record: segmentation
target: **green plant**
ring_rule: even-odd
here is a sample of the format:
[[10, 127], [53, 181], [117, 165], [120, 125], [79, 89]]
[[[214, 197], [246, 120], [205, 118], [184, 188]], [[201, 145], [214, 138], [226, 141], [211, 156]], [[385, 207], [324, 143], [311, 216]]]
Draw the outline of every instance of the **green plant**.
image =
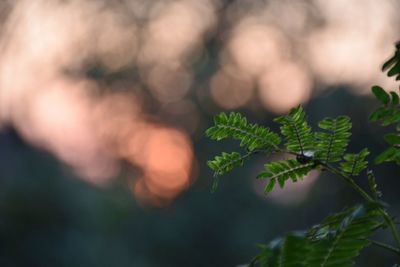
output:
[[[271, 192], [277, 184], [283, 189], [287, 180], [295, 182], [304, 178], [311, 170], [328, 171], [340, 177], [356, 191], [363, 199], [364, 203], [344, 210], [328, 217], [319, 224], [306, 231], [290, 233], [266, 245], [260, 245], [261, 252], [250, 262], [249, 266], [305, 266], [309, 267], [338, 266], [351, 266], [362, 249], [371, 244], [375, 244], [400, 255], [400, 234], [392, 216], [387, 211], [387, 204], [382, 201], [374, 173], [369, 167], [367, 159], [369, 152], [366, 147], [357, 153], [346, 153], [352, 125], [349, 117], [326, 118], [318, 123], [319, 130], [314, 133], [308, 123], [304, 109], [300, 106], [291, 110], [287, 115], [276, 118], [274, 121], [280, 124], [280, 134], [272, 132], [269, 128], [250, 123], [240, 113], [220, 114], [214, 117], [214, 125], [206, 131], [206, 135], [213, 140], [232, 138], [239, 141], [244, 153], [234, 152], [221, 154], [208, 162], [208, 166], [214, 171], [214, 180], [212, 191], [216, 190], [219, 179], [222, 175], [240, 166], [254, 154], [261, 153], [268, 155], [276, 153], [284, 153], [290, 155], [289, 159], [267, 163], [264, 171], [257, 176], [258, 179], [268, 179], [264, 192]], [[370, 116], [370, 121], [380, 121], [383, 126], [395, 125], [395, 132], [385, 135], [385, 141], [389, 144], [389, 148], [375, 158], [375, 164], [392, 161], [400, 166], [400, 115], [399, 94], [393, 91], [388, 93], [379, 86], [372, 86], [372, 92], [382, 105]], [[397, 43], [395, 54], [382, 66], [382, 71], [388, 71], [388, 76], [396, 76], [396, 80], [400, 80], [400, 43]], [[388, 245], [371, 239], [371, 235], [380, 228], [388, 228], [394, 238], [395, 246]], [[364, 175], [368, 180], [369, 187], [368, 191], [360, 187], [353, 178]]]

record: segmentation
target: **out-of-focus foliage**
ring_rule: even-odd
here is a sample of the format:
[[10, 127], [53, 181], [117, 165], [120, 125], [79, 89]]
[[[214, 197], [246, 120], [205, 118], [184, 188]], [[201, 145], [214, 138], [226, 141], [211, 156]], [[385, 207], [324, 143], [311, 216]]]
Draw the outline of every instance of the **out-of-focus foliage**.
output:
[[396, 49], [397, 49], [392, 57], [384, 63], [382, 67], [382, 71], [386, 72], [387, 70], [387, 75], [390, 77], [395, 76], [396, 80], [400, 80], [400, 43], [399, 41], [396, 45]]
[[[385, 135], [384, 139], [390, 146], [377, 157], [376, 157], [375, 161], [377, 164], [388, 161], [393, 161], [400, 165], [400, 115], [399, 94], [394, 91], [388, 93], [379, 86], [372, 86], [372, 91], [381, 104], [381, 106], [371, 114], [370, 119], [372, 121], [380, 121], [383, 126], [395, 125], [395, 133], [390, 133]], [[398, 74], [396, 80], [400, 80], [400, 44], [397, 44], [397, 49], [395, 55], [385, 63], [382, 69], [384, 71], [392, 67], [388, 73], [388, 76], [392, 76]]]
[[[384, 137], [385, 141], [391, 146], [375, 158], [377, 164], [388, 161], [393, 161], [400, 165], [400, 115], [399, 92], [393, 91], [387, 92], [379, 86], [372, 86], [372, 92], [382, 105], [370, 115], [370, 121], [380, 121], [383, 126], [395, 125], [395, 133], [386, 134]], [[397, 75], [396, 80], [400, 80], [400, 43], [397, 43], [395, 53], [389, 60], [385, 62], [382, 68], [382, 71], [388, 71], [387, 74], [389, 77]]]
[[362, 249], [370, 244], [369, 238], [375, 230], [383, 224], [373, 210], [372, 211], [363, 206], [357, 206], [326, 218], [320, 225], [314, 226], [308, 233], [300, 233], [288, 234], [281, 239], [272, 241], [269, 245], [263, 247], [261, 253], [253, 260], [251, 265], [257, 264], [262, 267], [279, 266], [285, 267], [293, 266], [316, 267], [324, 267], [328, 266], [335, 267], [354, 266], [354, 257], [358, 256]]

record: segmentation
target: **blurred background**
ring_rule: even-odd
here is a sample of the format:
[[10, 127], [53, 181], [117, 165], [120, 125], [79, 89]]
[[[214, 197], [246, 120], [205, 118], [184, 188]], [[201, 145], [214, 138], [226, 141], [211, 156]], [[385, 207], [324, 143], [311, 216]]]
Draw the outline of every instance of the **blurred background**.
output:
[[[301, 230], [317, 223], [327, 215], [361, 200], [336, 177], [313, 172], [302, 182], [274, 192], [267, 197], [263, 195], [264, 182], [254, 180], [268, 158], [258, 156], [245, 167], [223, 177], [216, 193], [209, 193], [212, 175], [205, 162], [222, 151], [237, 149], [237, 144], [228, 141], [216, 143], [205, 139], [204, 132], [212, 123], [212, 116], [222, 111], [239, 110], [251, 120], [278, 130], [272, 119], [299, 104], [303, 104], [313, 125], [325, 116], [350, 115], [354, 126], [349, 150], [358, 151], [367, 145], [374, 154], [384, 149], [383, 134], [388, 130], [368, 122], [368, 114], [378, 105], [369, 92], [372, 84], [379, 84], [392, 91], [399, 86], [380, 72], [380, 66], [394, 52], [394, 42], [400, 39], [400, 2], [396, 0], [310, 1], [268, 0], [164, 0], [88, 0], [2, 0], [0, 4], [0, 266], [234, 266], [248, 262], [257, 252], [256, 243], [265, 243], [288, 231]], [[400, 214], [400, 199], [394, 189], [399, 187], [399, 168], [386, 164], [374, 168], [392, 213]], [[392, 266], [399, 259], [379, 248], [369, 248], [357, 262], [358, 266]], [[392, 238], [384, 232], [376, 237], [390, 244]]]

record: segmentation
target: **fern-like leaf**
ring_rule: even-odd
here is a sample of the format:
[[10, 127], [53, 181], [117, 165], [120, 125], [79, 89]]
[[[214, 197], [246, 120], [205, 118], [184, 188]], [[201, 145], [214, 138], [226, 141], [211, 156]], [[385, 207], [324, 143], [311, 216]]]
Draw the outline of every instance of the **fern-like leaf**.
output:
[[314, 142], [312, 132], [311, 134], [311, 129], [306, 120], [304, 109], [300, 106], [296, 108], [293, 108], [288, 115], [279, 117], [274, 120], [281, 124], [281, 132], [285, 137], [287, 150], [295, 153], [299, 153], [303, 155], [308, 151], [312, 150]]
[[214, 126], [209, 128], [206, 132], [206, 135], [212, 139], [217, 140], [221, 140], [227, 138], [232, 138], [241, 141], [240, 145], [250, 151], [253, 151], [257, 149], [261, 149], [271, 151], [278, 148], [281, 141], [280, 137], [276, 134], [272, 132], [267, 128], [254, 124], [248, 123], [246, 118], [239, 113], [231, 112], [228, 117], [224, 112], [214, 117]]
[[272, 256], [273, 258], [274, 253], [273, 249], [268, 245], [262, 244], [258, 244], [257, 246], [260, 250], [261, 248], [261, 252], [252, 259], [251, 263], [247, 265], [243, 265], [243, 267], [252, 267], [257, 265], [262, 267], [264, 266], [268, 266], [272, 265], [270, 263]]
[[262, 267], [327, 267], [349, 267], [354, 265], [354, 258], [357, 257], [361, 250], [370, 244], [369, 238], [373, 232], [384, 224], [375, 211], [362, 206], [357, 206], [333, 215], [329, 216], [319, 225], [315, 226], [307, 233], [293, 233], [289, 234], [283, 238], [275, 240], [263, 247], [261, 253], [252, 262]]
[[384, 63], [382, 67], [382, 71], [388, 71], [387, 75], [390, 77], [393, 76], [397, 76], [396, 79], [396, 80], [400, 80], [400, 43], [399, 41], [396, 45], [396, 50], [394, 55], [388, 60]]
[[[393, 124], [397, 124], [396, 133], [390, 133], [385, 135], [385, 140], [390, 146], [384, 151], [375, 159], [375, 163], [380, 164], [378, 163], [394, 161], [400, 166], [400, 114], [399, 95], [395, 92], [390, 92], [390, 96], [382, 89], [378, 90], [375, 85], [372, 89], [374, 93], [378, 100], [383, 103], [380, 107], [371, 114], [370, 119], [372, 121], [381, 121], [383, 126], [387, 126]], [[387, 101], [384, 99], [389, 99]]]
[[244, 157], [238, 153], [237, 152], [227, 153], [223, 152], [220, 156], [216, 156], [213, 160], [208, 161], [207, 164], [213, 171], [214, 169], [214, 180], [211, 191], [214, 192], [216, 189], [218, 185], [219, 177], [226, 173], [231, 171], [236, 167], [242, 166], [243, 165]]
[[317, 140], [316, 147], [315, 158], [325, 163], [334, 162], [340, 161], [345, 151], [348, 144], [351, 133], [349, 131], [352, 125], [349, 118], [346, 116], [341, 116], [335, 119], [331, 118], [326, 118], [319, 122], [319, 127], [327, 131], [328, 132], [318, 132], [315, 134], [316, 142]]
[[264, 249], [260, 254], [261, 255], [263, 254], [269, 256], [264, 258], [264, 262], [259, 261], [260, 266], [265, 267], [273, 266], [274, 267], [307, 267], [304, 256], [309, 252], [309, 245], [304, 233], [291, 233], [282, 238], [273, 241], [267, 246]]
[[374, 162], [377, 164], [381, 164], [380, 163], [393, 161], [397, 163], [396, 164], [400, 165], [400, 147], [396, 147], [394, 146], [388, 148], [376, 157]]
[[308, 267], [304, 259], [304, 255], [307, 255], [309, 252], [308, 240], [304, 238], [304, 234], [292, 234], [288, 235], [283, 239], [282, 246], [278, 259], [278, 266], [283, 267], [303, 267], [301, 266]]
[[345, 209], [332, 215], [327, 216], [320, 224], [314, 226], [309, 230], [307, 234], [308, 238], [312, 241], [319, 241], [325, 239], [329, 239], [333, 237], [338, 234], [339, 229], [338, 226], [342, 227], [344, 222], [352, 221], [354, 218], [358, 218], [367, 216], [371, 215], [374, 219], [378, 218], [374, 209], [368, 206], [360, 205], [356, 205], [356, 206]]
[[[369, 210], [363, 206], [357, 206], [334, 215], [327, 218], [318, 226], [314, 227], [309, 234], [309, 238], [311, 241], [310, 248], [310, 252], [307, 256], [307, 266], [312, 267], [323, 267], [327, 266], [334, 267], [345, 267], [354, 265], [353, 259], [357, 256], [362, 249], [370, 244], [369, 238], [375, 230], [383, 225], [383, 224], [374, 210]], [[322, 238], [320, 234], [327, 233]], [[316, 232], [320, 236], [316, 239]]]
[[266, 185], [265, 190], [266, 193], [272, 191], [277, 181], [281, 188], [283, 188], [287, 179], [291, 179], [294, 183], [299, 179], [301, 179], [311, 171], [315, 167], [313, 162], [302, 164], [296, 160], [290, 159], [288, 160], [273, 162], [264, 165], [266, 170], [257, 176], [259, 178], [269, 178], [268, 184]]
[[366, 148], [362, 150], [357, 154], [346, 154], [344, 157], [345, 162], [341, 163], [341, 167], [342, 171], [343, 171], [351, 176], [355, 176], [357, 175], [367, 167], [368, 163], [365, 159], [369, 154], [368, 148], [367, 150]]

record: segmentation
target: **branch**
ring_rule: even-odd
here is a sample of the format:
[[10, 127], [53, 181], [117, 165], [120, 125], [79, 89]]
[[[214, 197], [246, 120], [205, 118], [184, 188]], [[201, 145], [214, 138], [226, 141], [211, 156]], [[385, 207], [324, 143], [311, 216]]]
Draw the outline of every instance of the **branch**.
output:
[[[357, 185], [351, 177], [330, 165], [322, 162], [318, 160], [314, 160], [315, 164], [323, 166], [325, 168], [332, 173], [337, 175], [340, 177], [352, 187], [366, 202], [371, 203], [375, 202], [375, 200], [364, 190], [358, 185]], [[382, 216], [389, 228], [395, 241], [398, 248], [400, 249], [400, 235], [397, 229], [396, 223], [395, 223], [393, 219], [387, 212], [387, 211], [380, 207], [378, 207], [377, 210]], [[298, 155], [300, 154], [286, 151], [285, 152], [293, 155], [300, 156]]]
[[380, 247], [391, 251], [395, 253], [400, 255], [400, 249], [392, 246], [388, 244], [383, 243], [378, 241], [373, 240], [369, 240], [372, 244]]
[[[333, 173], [336, 174], [342, 178], [360, 195], [368, 202], [373, 203], [371, 202], [375, 202], [373, 198], [359, 186], [357, 185], [351, 177], [345, 174], [331, 166], [327, 164], [320, 164], [323, 166], [328, 170]], [[398, 248], [400, 248], [400, 235], [396, 227], [396, 225], [393, 219], [387, 212], [387, 211], [380, 207], [378, 207], [377, 210], [382, 216], [389, 228], [396, 243]]]

